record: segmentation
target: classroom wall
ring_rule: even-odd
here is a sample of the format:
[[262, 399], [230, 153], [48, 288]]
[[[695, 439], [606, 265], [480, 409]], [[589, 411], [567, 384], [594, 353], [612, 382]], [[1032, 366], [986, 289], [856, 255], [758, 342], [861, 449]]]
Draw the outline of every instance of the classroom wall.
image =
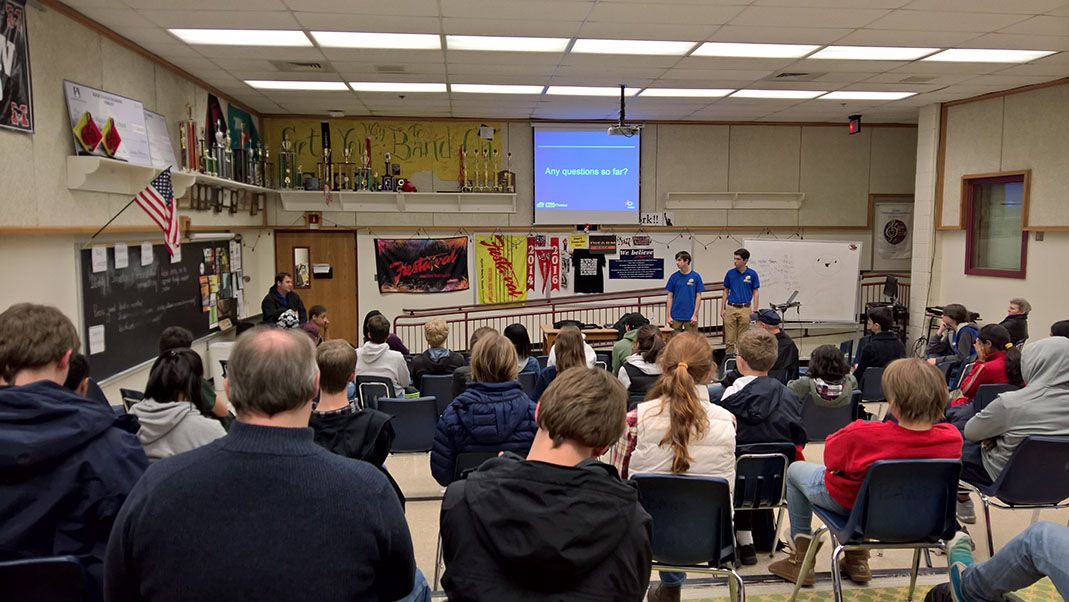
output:
[[936, 232], [936, 270], [929, 304], [961, 303], [981, 314], [986, 322], [1000, 322], [1011, 297], [1024, 296], [1034, 307], [1029, 323], [1032, 339], [1047, 335], [1051, 322], [1069, 318], [1065, 301], [1069, 296], [1069, 281], [1056, 275], [1056, 270], [1069, 254], [1069, 171], [1066, 160], [1069, 155], [1069, 83], [955, 106], [948, 107], [945, 172], [942, 190], [942, 222], [945, 227], [959, 224], [961, 175], [1031, 168], [1030, 223], [1034, 229], [1043, 230], [1041, 242], [1034, 233], [1028, 242], [1027, 277], [1023, 279], [965, 276], [965, 230], [941, 230]]

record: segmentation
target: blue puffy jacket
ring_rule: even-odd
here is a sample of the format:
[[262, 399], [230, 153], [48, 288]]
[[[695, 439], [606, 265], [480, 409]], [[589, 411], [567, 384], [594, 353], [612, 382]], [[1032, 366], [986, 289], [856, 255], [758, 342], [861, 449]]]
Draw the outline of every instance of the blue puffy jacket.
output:
[[453, 480], [457, 454], [470, 451], [510, 451], [523, 455], [527, 454], [532, 444], [537, 427], [534, 419], [535, 405], [516, 380], [500, 383], [471, 382], [463, 393], [454, 399], [439, 419], [431, 453], [431, 473], [439, 484], [447, 485]]

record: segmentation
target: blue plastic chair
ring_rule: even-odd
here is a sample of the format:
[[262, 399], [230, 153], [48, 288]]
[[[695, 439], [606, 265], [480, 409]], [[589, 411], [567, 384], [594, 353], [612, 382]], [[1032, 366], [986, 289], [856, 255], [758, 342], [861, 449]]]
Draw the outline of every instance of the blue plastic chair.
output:
[[[786, 505], [786, 470], [796, 457], [796, 449], [792, 443], [767, 443], [761, 444], [739, 445], [736, 449], [736, 474], [733, 505], [736, 510], [777, 510], [776, 518], [772, 541], [776, 542], [782, 525], [783, 515]], [[773, 557], [775, 553], [775, 545], [769, 555]]]
[[[886, 399], [882, 387], [882, 375], [884, 371], [884, 367], [869, 367], [865, 371], [861, 378], [859, 385], [861, 393], [859, 402], [860, 406], [869, 403], [883, 404]], [[881, 417], [878, 407], [876, 414], [878, 420]]]
[[951, 384], [950, 386], [950, 390], [959, 389], [963, 386], [965, 380], [972, 369], [976, 361], [972, 361], [965, 364], [957, 378], [956, 382]]
[[427, 452], [431, 449], [438, 420], [438, 416], [435, 399], [431, 397], [405, 398], [404, 399], [383, 397], [378, 400], [378, 410], [394, 417], [392, 422], [396, 435], [390, 453]]
[[961, 486], [978, 494], [983, 504], [989, 554], [994, 555], [993, 538], [991, 532], [990, 505], [1009, 510], [1024, 509], [1034, 509], [1032, 524], [1037, 521], [1040, 509], [1052, 509], [1069, 507], [1069, 436], [1043, 436], [1033, 435], [1025, 438], [1016, 448], [993, 484], [989, 486], [978, 486], [962, 481]]
[[451, 372], [450, 374], [436, 375], [427, 374], [422, 376], [420, 387], [420, 395], [424, 397], [434, 397], [436, 400], [436, 405], [439, 417], [449, 405], [453, 399], [452, 389], [453, 381], [453, 376]]
[[848, 365], [852, 364], [852, 356], [854, 344], [854, 339], [847, 339], [849, 340], [842, 341], [839, 345], [839, 349]]
[[377, 409], [377, 404], [379, 399], [385, 397], [394, 397], [395, 395], [392, 379], [386, 377], [365, 375], [356, 377], [355, 382], [357, 389], [361, 407], [367, 409]]
[[519, 372], [517, 379], [521, 386], [528, 396], [533, 399], [538, 374], [534, 372]]
[[802, 417], [803, 425], [807, 434], [807, 442], [824, 442], [828, 436], [851, 423], [857, 415], [860, 396], [856, 391], [849, 404], [835, 408], [820, 407], [815, 404], [811, 394], [807, 394], [802, 400]]
[[999, 384], [985, 384], [979, 386], [972, 402], [977, 413], [986, 407], [992, 401], [1002, 393], [1019, 389], [1019, 386], [1007, 383]]
[[731, 500], [727, 481], [719, 477], [696, 476], [688, 475], [641, 474], [631, 477], [638, 489], [641, 505], [652, 518], [652, 544], [653, 570], [697, 572], [727, 577], [731, 599], [745, 602], [745, 589], [742, 578], [727, 564], [734, 561], [734, 535], [731, 514]]
[[91, 600], [89, 585], [83, 566], [72, 556], [56, 556], [0, 562], [0, 600], [27, 600], [57, 602], [79, 602]]
[[945, 549], [945, 541], [952, 537], [956, 527], [955, 515], [958, 480], [961, 468], [961, 461], [942, 459], [909, 459], [905, 460], [883, 460], [875, 462], [867, 473], [850, 514], [842, 516], [815, 505], [812, 511], [825, 523], [815, 533], [804, 560], [791, 599], [795, 599], [805, 576], [812, 566], [818, 542], [825, 531], [830, 531], [833, 544], [832, 565], [834, 602], [843, 602], [840, 558], [845, 550], [898, 549], [914, 549], [908, 600], [912, 601], [922, 551], [931, 548]]
[[129, 412], [132, 406], [144, 398], [144, 392], [130, 389], [125, 389], [121, 388], [120, 393], [122, 400], [124, 409]]
[[548, 366], [548, 354], [546, 355], [539, 355], [535, 357], [539, 364], [541, 370]]
[[719, 378], [722, 379], [730, 372], [736, 369], [737, 365], [736, 360], [736, 356], [732, 354], [725, 357], [724, 361], [720, 369], [719, 374]]
[[[490, 452], [479, 452], [461, 452], [457, 454], [453, 478], [452, 482], [466, 479], [469, 474], [475, 470], [484, 462], [494, 457], [498, 456], [499, 452], [494, 451]], [[435, 567], [432, 584], [433, 589], [438, 590], [443, 564], [443, 552], [441, 532], [438, 533], [437, 544], [435, 558]]]

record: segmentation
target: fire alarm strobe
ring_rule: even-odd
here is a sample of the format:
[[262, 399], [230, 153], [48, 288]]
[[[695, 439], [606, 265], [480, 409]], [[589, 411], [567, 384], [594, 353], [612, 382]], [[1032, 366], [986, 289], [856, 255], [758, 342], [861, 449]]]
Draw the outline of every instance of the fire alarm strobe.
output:
[[849, 134], [853, 135], [859, 133], [861, 130], [861, 120], [862, 116], [859, 114], [849, 115], [849, 122], [848, 126], [849, 130]]

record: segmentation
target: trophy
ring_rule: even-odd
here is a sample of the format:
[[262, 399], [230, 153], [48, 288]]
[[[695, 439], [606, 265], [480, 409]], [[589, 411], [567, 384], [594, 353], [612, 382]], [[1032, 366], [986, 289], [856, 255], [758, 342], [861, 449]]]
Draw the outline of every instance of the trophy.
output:
[[292, 149], [294, 144], [288, 139], [288, 134], [284, 131], [281, 143], [281, 150], [279, 153], [279, 168], [278, 179], [281, 189], [294, 189], [294, 171], [296, 156]]
[[343, 149], [343, 157], [344, 161], [342, 169], [341, 182], [341, 190], [352, 190], [352, 185], [351, 175], [352, 173], [352, 163], [351, 159], [352, 151], [351, 147], [347, 146]]
[[215, 161], [214, 155], [211, 150], [211, 145], [208, 140], [205, 128], [200, 128], [200, 138], [198, 142], [201, 151], [200, 172], [209, 175], [215, 175], [217, 167]]
[[215, 140], [213, 148], [214, 170], [213, 175], [226, 178], [227, 168], [225, 161], [225, 157], [223, 150], [225, 135], [222, 129], [221, 122], [217, 120], [214, 136]]
[[366, 138], [363, 150], [361, 156], [361, 166], [357, 172], [355, 189], [361, 191], [371, 190], [370, 152], [371, 145], [370, 138]]
[[329, 126], [329, 122], [323, 121], [321, 125], [322, 161], [317, 164], [317, 172], [321, 185], [327, 188], [335, 189], [333, 166], [331, 162], [331, 143]]
[[500, 192], [511, 193], [515, 193], [515, 173], [510, 170], [512, 153], [508, 152], [506, 155], [506, 169], [497, 172], [497, 187]]
[[490, 155], [490, 149], [488, 146], [483, 152], [483, 185], [482, 192], [488, 192], [492, 191], [492, 188], [489, 175]]
[[182, 170], [189, 172], [198, 171], [198, 157], [200, 156], [197, 146], [197, 126], [192, 117], [192, 107], [186, 104], [188, 120], [178, 122], [181, 153], [180, 161]]
[[228, 132], [227, 141], [227, 150], [231, 152], [233, 162], [231, 175], [234, 180], [239, 182], [248, 183], [249, 165], [248, 151], [245, 147], [245, 138], [243, 128], [243, 122], [239, 120], [235, 122], [235, 127], [234, 127], [238, 145], [238, 149], [231, 149], [231, 146]]
[[480, 189], [479, 170], [478, 168], [479, 158], [481, 154], [481, 149], [477, 148], [474, 150], [473, 171], [473, 178], [471, 188], [471, 192], [478, 192]]
[[495, 182], [492, 188], [493, 192], [500, 192], [501, 190], [499, 179], [496, 177], [499, 170], [499, 150], [494, 148], [492, 152], [493, 158], [493, 172], [495, 176]]
[[458, 153], [459, 159], [459, 165], [457, 182], [460, 192], [467, 192], [469, 189], [466, 178], [466, 149], [462, 146], [461, 146]]
[[385, 160], [385, 171], [383, 172], [382, 183], [381, 187], [383, 191], [395, 191], [395, 181], [391, 174], [392, 173], [391, 158], [392, 158], [391, 153], [386, 152], [384, 156]]
[[224, 135], [223, 145], [224, 168], [225, 166], [224, 177], [231, 179], [235, 179], [234, 162], [234, 156], [232, 148], [232, 138], [228, 129]]

